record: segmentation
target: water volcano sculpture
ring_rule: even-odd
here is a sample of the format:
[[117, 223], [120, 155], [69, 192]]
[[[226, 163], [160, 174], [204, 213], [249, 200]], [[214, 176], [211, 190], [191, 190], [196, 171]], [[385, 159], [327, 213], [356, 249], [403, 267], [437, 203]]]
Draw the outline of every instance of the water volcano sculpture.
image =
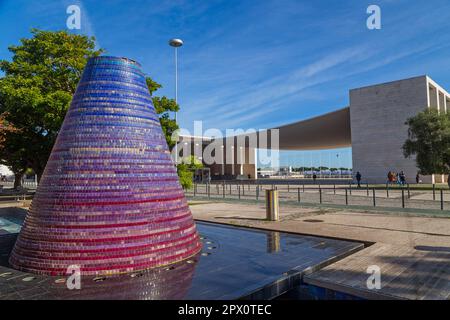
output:
[[139, 64], [129, 59], [103, 56], [89, 59], [61, 129], [19, 236], [10, 258], [10, 264], [17, 269], [41, 274], [54, 275], [64, 275], [70, 265], [79, 265], [83, 275], [123, 273], [171, 264], [194, 255], [200, 251], [201, 247], [195, 225], [174, 166], [142, 72]]

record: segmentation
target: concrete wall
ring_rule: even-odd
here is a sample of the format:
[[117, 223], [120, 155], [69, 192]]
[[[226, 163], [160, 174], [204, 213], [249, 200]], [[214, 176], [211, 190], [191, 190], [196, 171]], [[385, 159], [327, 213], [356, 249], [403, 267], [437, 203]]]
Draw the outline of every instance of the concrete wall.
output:
[[350, 111], [353, 166], [354, 173], [360, 170], [364, 181], [371, 183], [385, 183], [387, 179], [387, 173], [390, 169], [395, 172], [404, 171], [408, 182], [414, 183], [417, 171], [415, 159], [405, 159], [401, 148], [407, 137], [407, 127], [404, 123], [410, 117], [427, 108], [428, 104], [428, 80], [426, 76], [419, 77], [350, 90]]

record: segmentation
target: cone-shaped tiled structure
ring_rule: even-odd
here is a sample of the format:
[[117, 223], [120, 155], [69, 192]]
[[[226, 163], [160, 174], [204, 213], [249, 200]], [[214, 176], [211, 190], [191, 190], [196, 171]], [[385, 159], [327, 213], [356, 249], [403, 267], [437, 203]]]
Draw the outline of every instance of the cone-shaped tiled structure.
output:
[[79, 265], [83, 274], [108, 274], [126, 272], [170, 264], [196, 254], [201, 247], [191, 213], [186, 201], [146, 84], [145, 78], [138, 63], [128, 59], [112, 57], [99, 57], [90, 59], [86, 67], [48, 162], [26, 219], [10, 258], [11, 266], [22, 270], [49, 275], [65, 274], [69, 265]]

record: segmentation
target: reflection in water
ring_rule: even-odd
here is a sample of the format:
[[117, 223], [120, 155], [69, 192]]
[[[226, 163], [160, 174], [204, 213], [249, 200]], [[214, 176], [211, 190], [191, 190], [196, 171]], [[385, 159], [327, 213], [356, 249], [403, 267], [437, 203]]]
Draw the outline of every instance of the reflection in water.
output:
[[[95, 276], [83, 277], [80, 290], [68, 290], [64, 278], [28, 274], [0, 265], [0, 299], [34, 299], [38, 300], [69, 299], [134, 299], [138, 300], [151, 299], [186, 299], [190, 300], [221, 299], [237, 299], [245, 297], [257, 299], [270, 299], [293, 287], [302, 272], [323, 264], [326, 260], [342, 258], [364, 245], [357, 243], [323, 238], [282, 233], [204, 223], [197, 223], [203, 245], [202, 253], [171, 266], [115, 276], [99, 277], [94, 281]], [[7, 242], [11, 248], [13, 242], [10, 238]], [[4, 251], [6, 258], [10, 250]], [[2, 243], [0, 235], [0, 249]]]
[[279, 232], [275, 232], [271, 231], [267, 233], [267, 252], [270, 253], [275, 253], [280, 251], [281, 249], [280, 238], [280, 234]]
[[101, 299], [121, 300], [125, 299], [130, 300], [170, 300], [183, 299], [190, 288], [196, 265], [199, 259], [199, 254], [191, 258], [165, 267], [126, 274], [114, 276], [103, 277], [83, 277], [81, 281], [81, 290], [71, 290], [67, 289], [65, 283], [58, 284], [54, 283], [52, 287], [56, 291], [53, 292], [57, 299]]

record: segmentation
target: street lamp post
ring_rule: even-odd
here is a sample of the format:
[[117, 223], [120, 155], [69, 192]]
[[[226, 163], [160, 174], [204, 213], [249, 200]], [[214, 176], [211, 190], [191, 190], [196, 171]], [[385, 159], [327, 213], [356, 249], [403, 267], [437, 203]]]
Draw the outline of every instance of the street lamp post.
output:
[[[173, 47], [174, 47], [175, 53], [175, 101], [177, 104], [178, 100], [178, 56], [177, 52], [178, 48], [182, 46], [184, 42], [180, 39], [174, 38], [169, 41], [169, 45]], [[177, 165], [178, 159], [178, 149], [177, 144], [178, 146], [178, 140], [175, 145], [175, 165]], [[175, 112], [175, 122], [177, 125], [177, 112]]]

